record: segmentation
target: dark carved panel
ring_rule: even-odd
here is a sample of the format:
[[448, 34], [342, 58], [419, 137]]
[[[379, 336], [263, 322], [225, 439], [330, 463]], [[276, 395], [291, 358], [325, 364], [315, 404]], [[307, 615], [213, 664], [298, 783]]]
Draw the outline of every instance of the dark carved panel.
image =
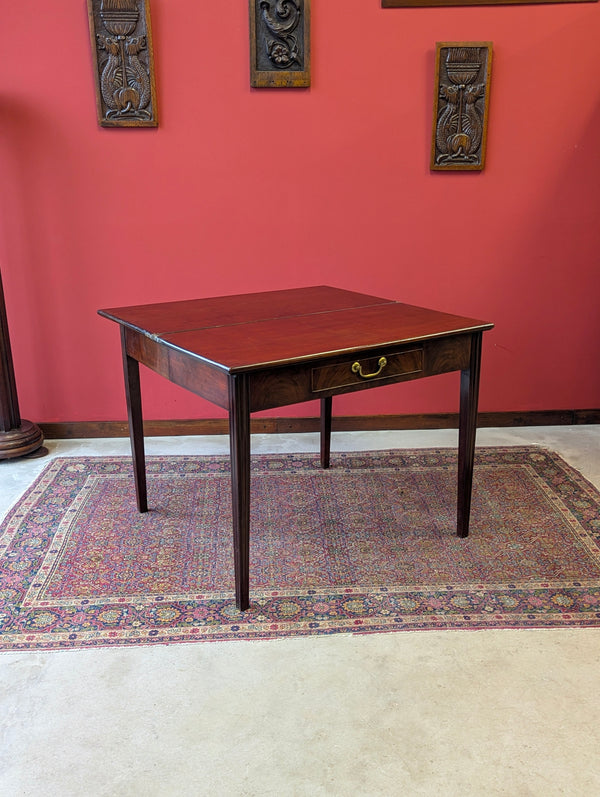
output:
[[250, 37], [251, 87], [310, 87], [310, 0], [250, 0]]
[[100, 125], [110, 127], [120, 126], [129, 127], [154, 127], [158, 125], [149, 0], [87, 0], [96, 87], [98, 121]]
[[454, 43], [436, 43], [435, 87], [431, 163], [431, 170], [483, 170], [485, 161], [492, 47], [492, 42], [458, 42]]

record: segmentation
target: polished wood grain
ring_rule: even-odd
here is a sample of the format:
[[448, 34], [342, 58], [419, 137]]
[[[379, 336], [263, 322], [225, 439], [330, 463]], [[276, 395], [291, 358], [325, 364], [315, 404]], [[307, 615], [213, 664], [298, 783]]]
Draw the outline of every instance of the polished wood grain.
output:
[[242, 324], [243, 329], [225, 326], [167, 333], [158, 336], [166, 343], [196, 355], [202, 359], [221, 366], [229, 372], [253, 371], [296, 363], [312, 362], [317, 358], [334, 357], [344, 353], [369, 355], [369, 349], [376, 355], [380, 349], [429, 339], [455, 335], [488, 326], [477, 320], [443, 313], [400, 303], [391, 303], [341, 309], [334, 311], [261, 320]]
[[457, 529], [458, 537], [468, 537], [469, 528], [475, 443], [479, 386], [482, 337], [482, 333], [478, 332], [472, 335], [469, 367], [461, 370], [460, 395], [459, 431], [458, 474]]
[[246, 610], [249, 606], [249, 536], [250, 514], [250, 414], [248, 392], [248, 377], [244, 374], [233, 376], [229, 383], [230, 401], [230, 438], [233, 520], [233, 536], [235, 583], [236, 587], [236, 603], [240, 610]]
[[387, 304], [390, 300], [326, 286], [313, 287], [195, 299], [113, 308], [98, 311], [100, 315], [153, 336], [174, 332], [190, 331], [215, 327], [225, 327], [292, 316], [307, 315], [370, 305]]
[[320, 400], [321, 407], [320, 418], [320, 451], [321, 465], [323, 469], [329, 468], [330, 462], [330, 450], [332, 423], [332, 397], [325, 397]]
[[458, 535], [468, 535], [482, 332], [491, 328], [491, 323], [326, 286], [308, 288], [105, 310], [99, 313], [120, 325], [128, 411], [139, 511], [146, 510], [142, 415], [138, 368], [140, 362], [177, 384], [228, 410], [231, 451], [232, 496], [236, 605], [243, 611], [249, 607], [250, 440], [252, 412], [320, 398], [321, 465], [329, 467], [333, 396], [452, 371], [461, 371], [459, 430]]
[[122, 354], [129, 430], [135, 479], [136, 498], [138, 510], [145, 513], [148, 509], [145, 463], [145, 454], [143, 442], [143, 428], [139, 361], [130, 355], [127, 350], [127, 330], [121, 326]]
[[355, 357], [346, 358], [334, 364], [311, 369], [312, 391], [318, 392], [345, 387], [350, 387], [366, 384], [373, 385], [377, 384], [381, 385], [398, 376], [417, 375], [423, 372], [423, 348], [410, 348], [397, 352], [388, 352], [386, 346], [386, 356], [382, 360], [379, 352], [375, 355], [359, 359]]
[[[311, 362], [273, 368], [265, 368], [254, 372], [250, 387], [251, 412], [258, 411], [340, 394], [367, 390], [377, 386], [402, 382], [459, 370], [468, 367], [470, 348], [470, 334], [460, 334], [452, 337], [423, 341], [416, 354], [413, 342], [404, 347], [406, 351], [396, 342], [392, 347], [382, 345], [376, 348], [376, 353], [368, 356], [347, 355], [326, 357], [319, 361], [328, 365], [316, 365]], [[380, 356], [390, 357], [391, 371], [384, 369], [379, 377], [371, 379], [357, 379], [351, 368], [356, 361], [365, 364], [377, 362]], [[336, 380], [327, 383], [327, 378]]]

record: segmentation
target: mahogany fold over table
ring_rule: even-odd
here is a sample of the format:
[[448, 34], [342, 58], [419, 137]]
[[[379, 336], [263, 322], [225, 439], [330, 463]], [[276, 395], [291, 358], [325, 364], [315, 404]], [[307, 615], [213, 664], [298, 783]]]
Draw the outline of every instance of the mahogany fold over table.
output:
[[331, 287], [314, 287], [99, 310], [99, 314], [120, 324], [126, 393], [138, 510], [147, 512], [147, 499], [139, 363], [228, 411], [230, 435], [236, 605], [242, 610], [249, 608], [250, 432], [250, 413], [315, 399], [321, 399], [321, 465], [329, 467], [332, 396], [453, 371], [461, 371], [458, 466], [457, 533], [462, 537], [468, 536], [476, 426], [482, 333], [493, 324]]

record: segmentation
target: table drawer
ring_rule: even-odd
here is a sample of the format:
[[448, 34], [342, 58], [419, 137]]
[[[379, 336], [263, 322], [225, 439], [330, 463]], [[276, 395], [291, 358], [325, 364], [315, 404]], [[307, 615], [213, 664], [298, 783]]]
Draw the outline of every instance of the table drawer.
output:
[[382, 355], [377, 354], [350, 359], [337, 363], [312, 369], [311, 378], [312, 391], [317, 392], [361, 384], [376, 384], [405, 375], [418, 373], [423, 371], [423, 348], [415, 348], [410, 350]]

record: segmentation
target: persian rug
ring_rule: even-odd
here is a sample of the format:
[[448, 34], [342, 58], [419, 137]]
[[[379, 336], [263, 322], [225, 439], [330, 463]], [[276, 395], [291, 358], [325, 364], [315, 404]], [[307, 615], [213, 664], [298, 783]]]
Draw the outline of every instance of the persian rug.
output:
[[213, 640], [254, 639], [342, 632], [364, 633], [427, 629], [541, 628], [600, 626], [600, 493], [556, 454], [536, 447], [477, 449], [470, 536], [461, 540], [455, 535], [456, 451], [451, 449], [334, 454], [330, 470], [321, 470], [317, 455], [263, 455], [251, 457], [251, 608], [242, 614], [235, 608], [228, 457], [149, 457], [147, 463], [150, 512], [141, 515], [136, 511], [131, 461], [126, 457], [60, 458], [51, 461], [0, 526], [0, 650], [41, 650]]

